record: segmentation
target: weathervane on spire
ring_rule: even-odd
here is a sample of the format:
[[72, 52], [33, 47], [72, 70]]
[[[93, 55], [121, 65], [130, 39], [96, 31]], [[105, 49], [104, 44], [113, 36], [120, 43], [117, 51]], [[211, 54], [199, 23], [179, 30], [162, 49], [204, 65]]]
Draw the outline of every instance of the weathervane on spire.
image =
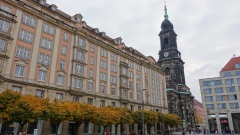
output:
[[166, 6], [166, 1], [164, 1], [165, 5], [164, 7], [165, 7], [164, 11], [165, 10], [164, 18], [167, 19], [168, 19], [167, 9]]

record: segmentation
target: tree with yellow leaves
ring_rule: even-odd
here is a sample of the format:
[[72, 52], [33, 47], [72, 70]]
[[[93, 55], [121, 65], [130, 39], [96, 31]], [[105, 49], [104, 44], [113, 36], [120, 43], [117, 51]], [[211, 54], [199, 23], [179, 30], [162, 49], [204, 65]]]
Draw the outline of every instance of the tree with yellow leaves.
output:
[[[42, 107], [44, 100], [37, 97], [32, 96], [28, 95], [22, 96], [21, 94], [7, 90], [0, 95], [0, 101], [3, 101], [3, 104], [1, 104], [1, 113], [3, 121], [8, 122], [15, 122], [19, 123], [20, 127], [18, 133], [21, 132], [23, 132], [23, 128], [25, 124], [33, 122], [38, 118], [42, 116], [42, 111], [44, 108]], [[6, 99], [10, 101], [8, 102], [4, 102], [4, 99], [6, 100]], [[3, 98], [2, 96], [7, 96]]]
[[165, 125], [169, 125], [172, 126], [181, 124], [181, 120], [180, 117], [174, 114], [163, 114], [163, 122]]
[[145, 122], [147, 125], [147, 130], [149, 135], [152, 133], [150, 132], [152, 127], [155, 125], [154, 124], [158, 122], [158, 113], [157, 112], [149, 111], [145, 111], [144, 114], [145, 119], [146, 118]]
[[[152, 125], [153, 127], [155, 123], [158, 122], [158, 113], [152, 111], [146, 110], [143, 111], [144, 115], [144, 122], [147, 126], [148, 133], [150, 134], [150, 129], [151, 131]], [[142, 111], [135, 111], [132, 116], [134, 121], [134, 123], [136, 123], [140, 125], [142, 124]]]
[[118, 112], [120, 117], [119, 119], [120, 120], [116, 122], [115, 125], [115, 135], [117, 135], [117, 129], [119, 125], [128, 124], [132, 124], [133, 122], [132, 115], [131, 117], [131, 112], [130, 110], [126, 108], [116, 107], [109, 107], [111, 108]]
[[195, 124], [204, 124], [204, 121], [203, 116], [202, 118], [198, 112], [195, 112], [194, 114], [195, 120]]
[[87, 104], [81, 103], [70, 103], [69, 106], [72, 106], [71, 112], [72, 118], [71, 120], [75, 122], [74, 125], [75, 128], [74, 129], [73, 134], [75, 135], [79, 134], [77, 133], [78, 129], [82, 123], [87, 122], [93, 122], [95, 117], [97, 117], [97, 108], [95, 106]]
[[110, 126], [111, 124], [115, 124], [119, 121], [120, 117], [120, 114], [115, 110], [109, 107], [105, 107], [101, 108], [98, 108], [97, 110], [97, 114], [96, 119], [95, 117], [93, 123], [98, 125], [102, 125], [104, 130], [103, 129], [103, 135], [104, 135], [104, 131], [105, 131], [106, 127]]
[[72, 119], [71, 109], [73, 109], [72, 106], [70, 106], [68, 102], [64, 102], [57, 100], [52, 101], [54, 102], [50, 102], [46, 103], [45, 110], [44, 108], [42, 115], [43, 113], [42, 118], [45, 120], [49, 120], [51, 125], [53, 128], [53, 133], [57, 134], [57, 132], [58, 128], [62, 121]]

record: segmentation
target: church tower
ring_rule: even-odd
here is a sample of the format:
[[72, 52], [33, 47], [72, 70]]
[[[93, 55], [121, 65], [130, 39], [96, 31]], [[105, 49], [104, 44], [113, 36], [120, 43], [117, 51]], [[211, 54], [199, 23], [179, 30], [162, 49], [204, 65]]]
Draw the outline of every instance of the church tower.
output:
[[161, 25], [161, 30], [159, 34], [160, 40], [161, 49], [159, 52], [159, 58], [158, 63], [162, 68], [170, 79], [175, 82], [179, 84], [183, 84], [185, 85], [184, 65], [184, 63], [181, 58], [181, 54], [178, 50], [177, 45], [177, 35], [174, 31], [174, 29], [173, 24], [169, 21], [167, 11], [166, 5], [165, 7], [165, 13], [164, 18], [165, 18]]
[[186, 85], [184, 71], [184, 63], [182, 59], [181, 58], [181, 54], [177, 47], [177, 35], [174, 30], [173, 24], [169, 21], [167, 11], [166, 5], [165, 4], [165, 9], [164, 20], [161, 25], [161, 30], [158, 36], [159, 36], [160, 40], [160, 47], [161, 49], [158, 54], [159, 55], [158, 64], [166, 74], [166, 89], [167, 93], [168, 109], [169, 113], [178, 115], [182, 120], [182, 128], [185, 128], [189, 126], [194, 125], [194, 111], [193, 102], [192, 102], [194, 97], [190, 91], [189, 87]]

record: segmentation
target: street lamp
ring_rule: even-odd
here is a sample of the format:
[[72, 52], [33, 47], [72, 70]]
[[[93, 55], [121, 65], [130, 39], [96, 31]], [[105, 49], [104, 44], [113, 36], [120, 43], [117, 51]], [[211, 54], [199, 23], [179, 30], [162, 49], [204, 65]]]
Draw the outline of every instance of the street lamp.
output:
[[143, 95], [143, 91], [147, 90], [146, 89], [142, 89], [142, 127], [143, 135], [145, 133], [144, 124], [144, 106]]

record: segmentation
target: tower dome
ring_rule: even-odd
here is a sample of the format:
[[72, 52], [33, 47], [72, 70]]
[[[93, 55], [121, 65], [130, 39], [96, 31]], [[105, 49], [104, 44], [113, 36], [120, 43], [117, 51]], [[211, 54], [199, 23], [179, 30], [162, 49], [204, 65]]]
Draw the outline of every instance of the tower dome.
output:
[[165, 12], [164, 17], [165, 18], [161, 25], [161, 29], [164, 30], [173, 30], [173, 25], [168, 19], [168, 17], [166, 5], [165, 6], [165, 10], [164, 8]]

